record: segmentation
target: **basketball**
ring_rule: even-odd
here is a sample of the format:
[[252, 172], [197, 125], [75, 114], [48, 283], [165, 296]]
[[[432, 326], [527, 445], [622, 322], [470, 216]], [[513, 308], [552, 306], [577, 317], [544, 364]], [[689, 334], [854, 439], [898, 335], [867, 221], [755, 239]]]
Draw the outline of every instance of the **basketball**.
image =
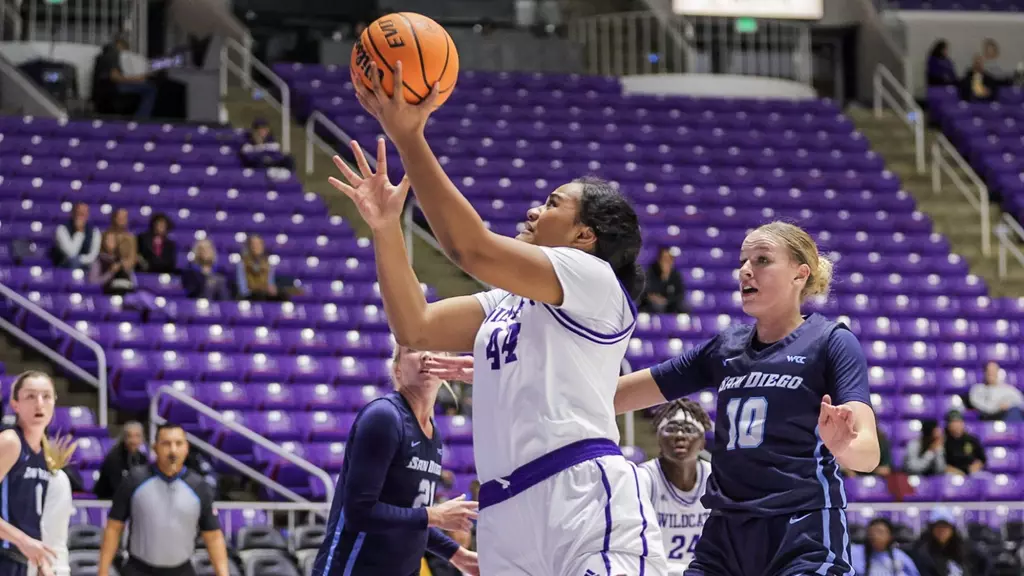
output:
[[353, 48], [351, 59], [351, 73], [353, 82], [360, 82], [368, 88], [373, 88], [370, 73], [371, 62], [376, 62], [380, 73], [381, 86], [388, 95], [393, 94], [394, 84], [393, 72], [398, 61], [403, 63], [403, 94], [408, 103], [418, 104], [426, 99], [435, 83], [439, 85], [438, 105], [447, 100], [455, 86], [459, 69], [459, 58], [454, 42], [445, 29], [430, 18], [416, 13], [402, 12], [382, 16], [369, 25], [363, 32]]

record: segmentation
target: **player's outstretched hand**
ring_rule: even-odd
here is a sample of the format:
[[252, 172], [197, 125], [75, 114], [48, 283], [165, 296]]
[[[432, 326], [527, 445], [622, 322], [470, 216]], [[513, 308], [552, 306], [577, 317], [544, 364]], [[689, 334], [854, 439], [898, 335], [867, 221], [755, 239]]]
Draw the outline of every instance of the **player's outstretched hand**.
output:
[[464, 494], [459, 497], [449, 500], [441, 504], [427, 508], [428, 516], [428, 525], [450, 531], [472, 531], [472, 521], [478, 517], [478, 503], [474, 501], [466, 501]]
[[426, 356], [423, 362], [423, 367], [426, 368], [428, 373], [443, 380], [452, 380], [469, 383], [472, 383], [474, 374], [473, 363], [473, 357], [469, 356], [461, 356], [457, 357], [449, 356]]
[[387, 172], [386, 146], [382, 137], [377, 144], [377, 164], [375, 173], [370, 168], [360, 146], [354, 140], [350, 144], [360, 172], [359, 176], [338, 156], [333, 157], [334, 164], [348, 182], [344, 182], [334, 177], [329, 178], [330, 184], [350, 198], [355, 204], [365, 222], [375, 231], [387, 226], [399, 223], [404, 207], [404, 203], [410, 187], [408, 179], [404, 177], [397, 186], [390, 182]]
[[[430, 115], [438, 106], [439, 85], [435, 84], [430, 93], [420, 104], [411, 104], [406, 101], [403, 88], [395, 89], [390, 97], [380, 85], [380, 76], [376, 63], [371, 63], [370, 77], [374, 80], [372, 90], [367, 88], [359, 81], [353, 82], [357, 98], [367, 112], [377, 119], [388, 136], [396, 143], [401, 143], [403, 139], [422, 134]], [[393, 87], [403, 87], [403, 63], [398, 60], [393, 73]]]
[[820, 436], [825, 446], [837, 457], [843, 454], [857, 436], [854, 426], [854, 412], [846, 406], [836, 406], [832, 404], [830, 395], [825, 395], [822, 400], [818, 423]]
[[31, 564], [37, 565], [40, 569], [40, 573], [51, 573], [51, 561], [56, 558], [56, 552], [51, 548], [38, 540], [25, 536], [24, 540], [16, 543], [17, 548]]
[[476, 552], [460, 547], [453, 556], [449, 560], [451, 564], [460, 570], [463, 574], [467, 574], [471, 576], [480, 576], [478, 556]]

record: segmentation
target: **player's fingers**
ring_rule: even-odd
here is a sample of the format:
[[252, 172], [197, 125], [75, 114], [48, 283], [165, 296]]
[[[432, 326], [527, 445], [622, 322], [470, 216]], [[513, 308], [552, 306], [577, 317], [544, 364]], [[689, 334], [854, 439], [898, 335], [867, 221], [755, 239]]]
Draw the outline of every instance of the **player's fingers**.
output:
[[830, 395], [829, 394], [825, 394], [822, 399], [822, 403], [831, 406], [832, 404], [832, 400]]
[[435, 83], [432, 87], [431, 91], [420, 105], [425, 106], [429, 110], [435, 110], [438, 106], [437, 101], [440, 99], [440, 87], [439, 83]]
[[460, 495], [448, 501], [452, 502], [456, 502], [461, 501], [466, 499], [466, 495], [464, 494], [460, 494]]
[[362, 181], [362, 180], [348, 165], [340, 156], [336, 155], [332, 159], [332, 160], [336, 167], [338, 169], [348, 182], [357, 187]]
[[382, 174], [387, 174], [387, 166], [386, 145], [384, 137], [380, 137], [377, 141], [377, 156], [376, 160], [377, 164], [377, 173]]
[[[371, 69], [372, 91], [379, 103], [387, 99], [387, 96], [384, 92], [380, 80], [380, 74], [376, 62], [371, 62]], [[393, 86], [398, 85], [393, 82]]]
[[375, 96], [364, 88], [360, 87], [356, 92], [357, 99], [363, 107], [369, 113], [374, 117], [379, 119], [379, 104], [376, 100]]
[[333, 177], [329, 177], [328, 182], [336, 189], [342, 192], [348, 197], [354, 201], [356, 201], [357, 195], [356, 191], [352, 187], [345, 183]]
[[401, 197], [403, 205], [406, 197], [410, 189], [411, 185], [410, 181], [407, 175], [403, 175], [402, 179], [399, 183], [397, 187], [397, 194]]
[[403, 64], [401, 60], [398, 60], [395, 65], [393, 76], [394, 81], [393, 84], [393, 92], [391, 97], [394, 103], [399, 104], [404, 103], [404, 97]]
[[371, 178], [374, 174], [370, 168], [362, 149], [358, 142], [354, 140], [350, 141], [350, 147], [355, 157], [357, 165], [363, 178], [366, 179]]

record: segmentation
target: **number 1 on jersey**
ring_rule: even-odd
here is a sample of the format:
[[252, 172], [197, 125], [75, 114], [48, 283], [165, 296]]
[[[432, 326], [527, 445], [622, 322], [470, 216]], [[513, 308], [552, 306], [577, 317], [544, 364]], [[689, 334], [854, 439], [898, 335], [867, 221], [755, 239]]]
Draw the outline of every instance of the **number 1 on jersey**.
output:
[[507, 326], [507, 330], [503, 327], [495, 328], [491, 333], [486, 349], [486, 356], [491, 362], [491, 368], [495, 370], [499, 369], [502, 363], [508, 364], [516, 361], [517, 359], [515, 352], [518, 342], [518, 337], [521, 325], [518, 323], [512, 323]]
[[727, 414], [729, 422], [729, 438], [726, 450], [757, 448], [763, 442], [765, 422], [768, 408], [767, 400], [763, 397], [753, 397], [748, 399], [738, 398], [731, 399], [727, 405]]

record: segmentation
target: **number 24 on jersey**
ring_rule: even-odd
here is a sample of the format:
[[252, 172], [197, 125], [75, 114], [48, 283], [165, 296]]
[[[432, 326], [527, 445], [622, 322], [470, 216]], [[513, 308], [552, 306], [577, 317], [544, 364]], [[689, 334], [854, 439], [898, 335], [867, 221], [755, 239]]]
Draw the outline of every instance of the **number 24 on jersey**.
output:
[[517, 361], [516, 351], [521, 324], [517, 322], [503, 326], [494, 328], [491, 333], [486, 348], [486, 357], [491, 363], [491, 370], [499, 370], [502, 364], [509, 364]]

